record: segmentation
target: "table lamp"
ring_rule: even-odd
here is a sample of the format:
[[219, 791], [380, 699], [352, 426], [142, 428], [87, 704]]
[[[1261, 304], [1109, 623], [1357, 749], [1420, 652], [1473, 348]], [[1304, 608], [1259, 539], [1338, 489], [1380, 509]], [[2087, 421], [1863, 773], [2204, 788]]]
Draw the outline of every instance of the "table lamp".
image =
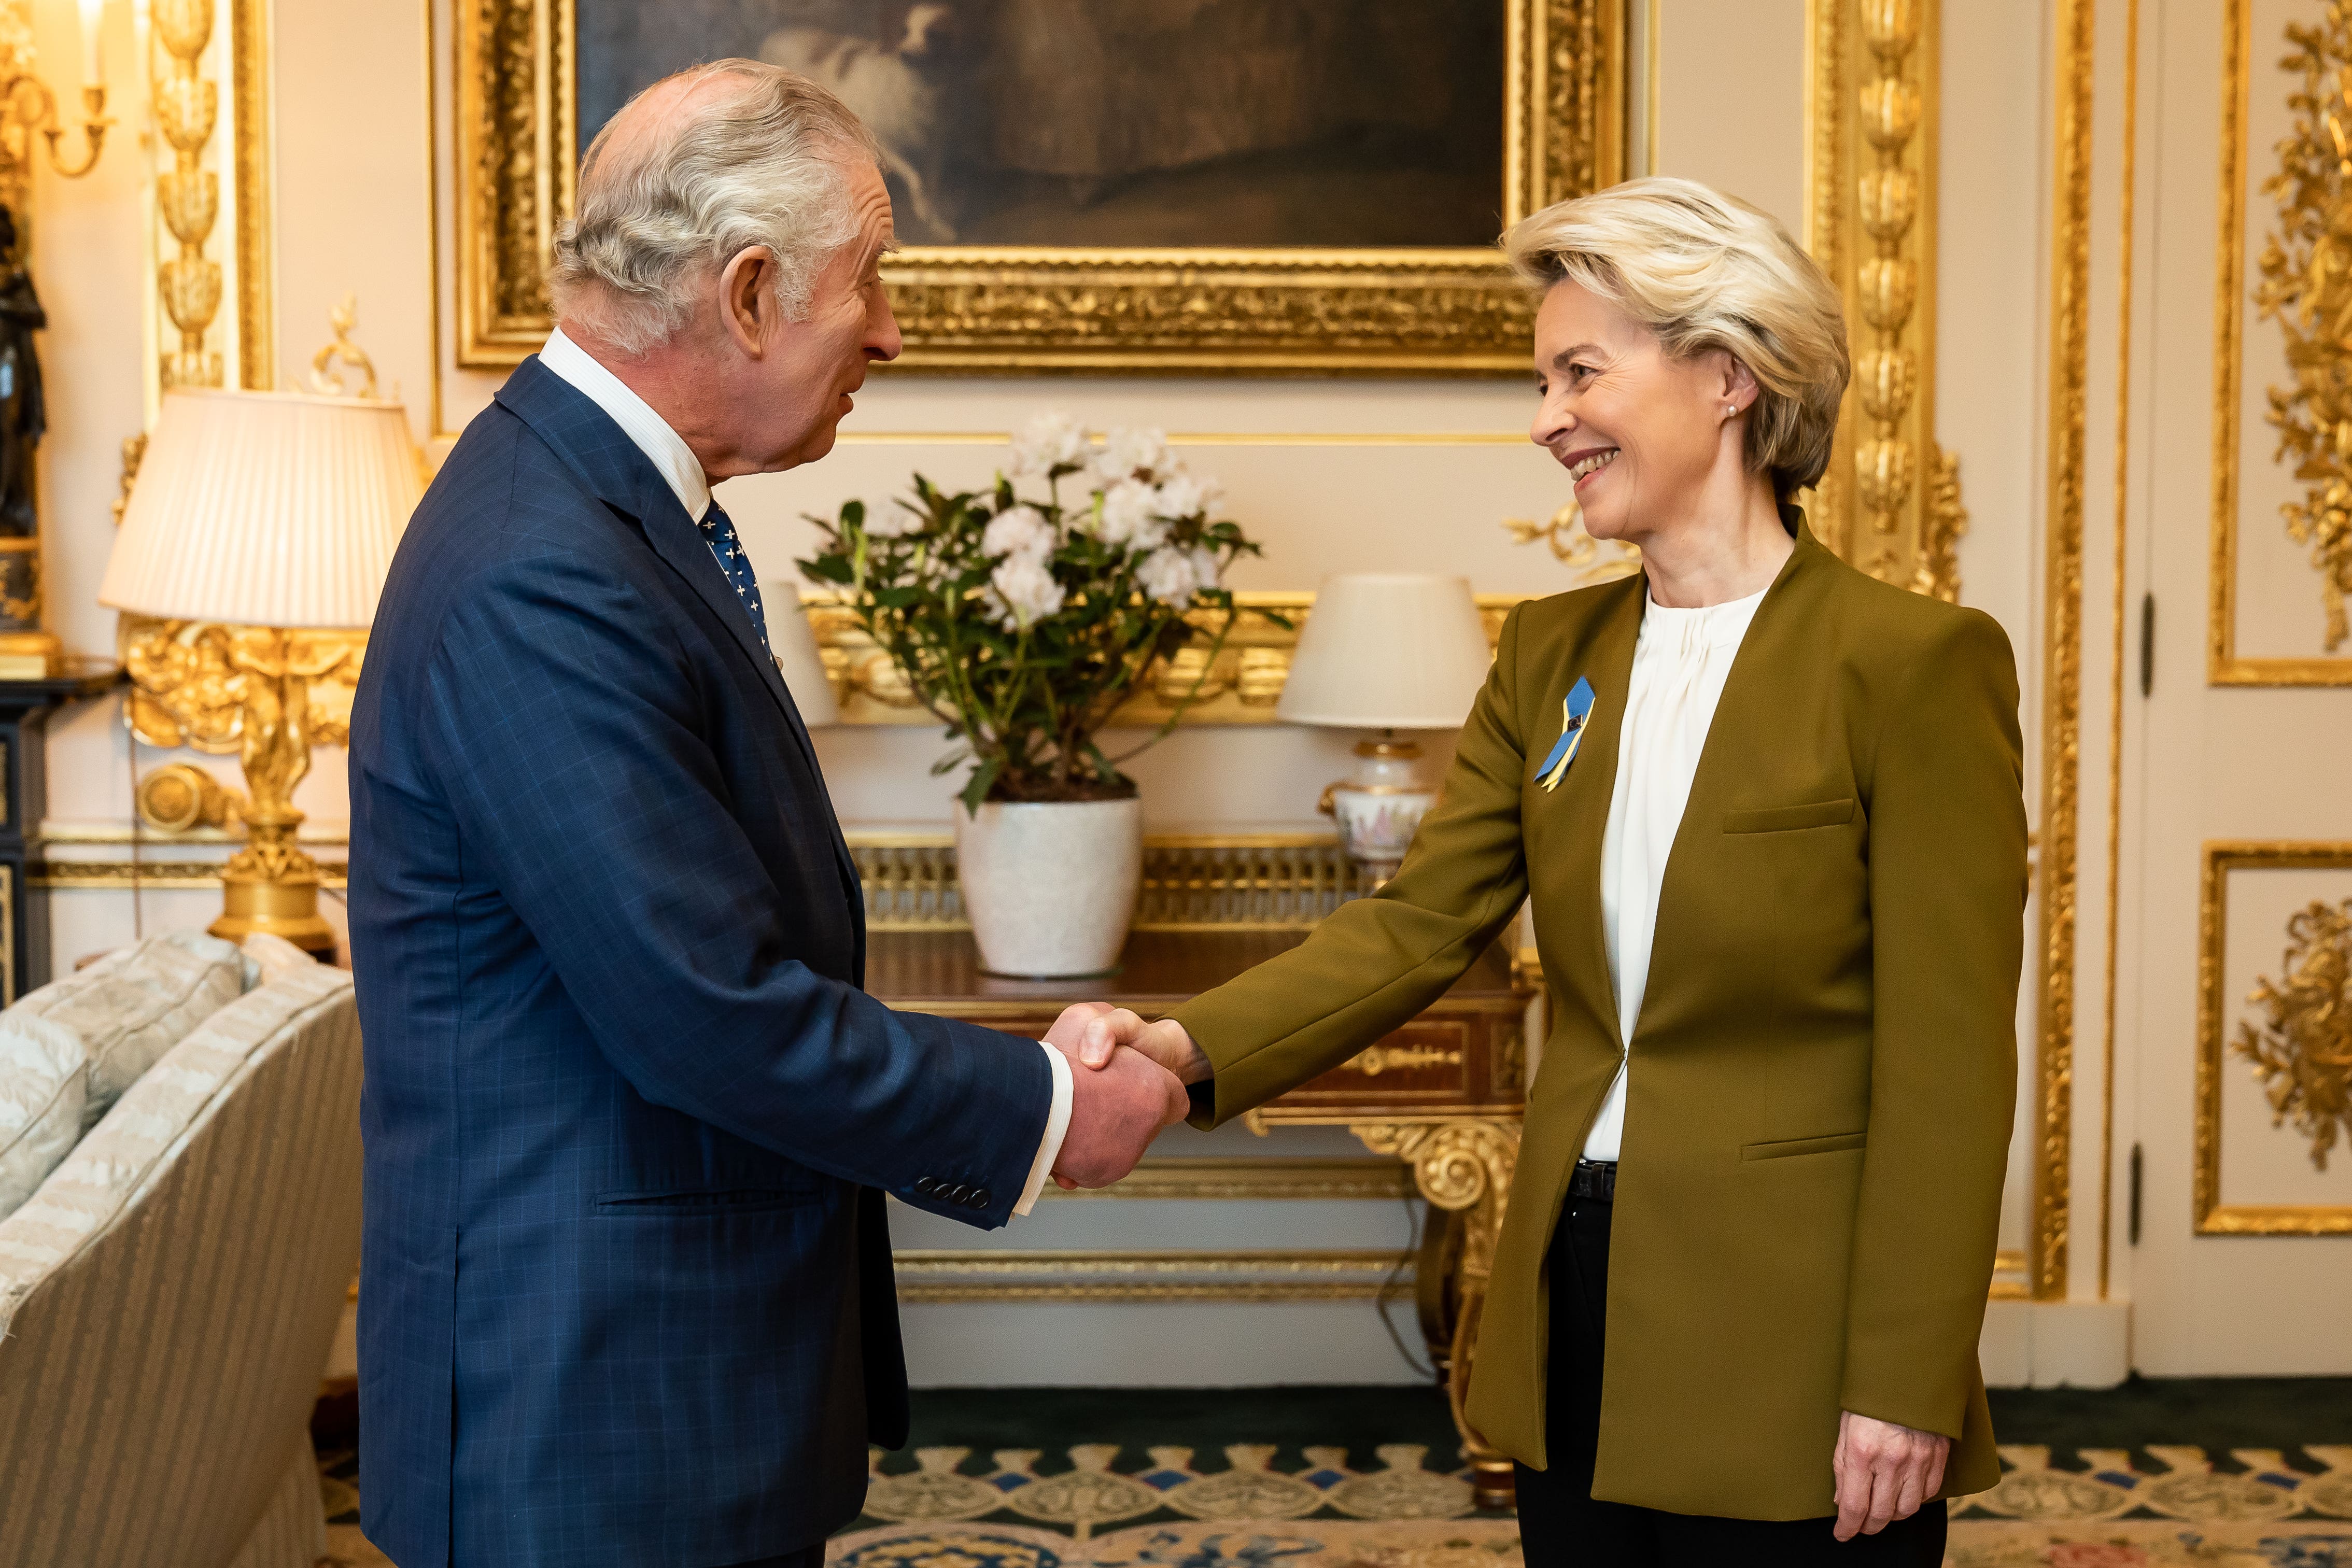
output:
[[1336, 818], [1346, 851], [1379, 886], [1393, 874], [1437, 791], [1417, 776], [1418, 744], [1396, 738], [1396, 730], [1454, 729], [1463, 726], [1494, 658], [1467, 580], [1444, 576], [1353, 574], [1325, 579], [1302, 629], [1276, 711], [1285, 721], [1382, 732], [1358, 743], [1356, 774], [1326, 789], [1318, 810]]
[[839, 706], [825, 672], [814, 633], [801, 600], [798, 586], [785, 580], [767, 583], [761, 591], [774, 659], [804, 726], [812, 728], [838, 723]]
[[335, 936], [318, 913], [319, 866], [296, 842], [302, 817], [290, 795], [310, 767], [310, 685], [358, 653], [354, 638], [305, 636], [307, 631], [367, 629], [397, 541], [424, 489], [424, 473], [401, 404], [374, 398], [176, 389], [164, 396], [100, 589], [100, 602], [130, 613], [206, 624], [199, 633], [223, 654], [238, 712], [241, 760], [251, 800], [244, 814], [247, 841], [224, 867], [225, 911], [208, 930], [232, 941], [259, 930], [331, 956]]

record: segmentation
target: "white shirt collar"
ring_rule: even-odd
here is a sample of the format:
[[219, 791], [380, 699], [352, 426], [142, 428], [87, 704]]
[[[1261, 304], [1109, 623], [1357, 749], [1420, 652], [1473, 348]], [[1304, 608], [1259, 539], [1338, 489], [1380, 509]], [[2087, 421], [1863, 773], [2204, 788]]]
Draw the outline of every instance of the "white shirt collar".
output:
[[699, 524], [713, 500], [708, 478], [689, 446], [640, 396], [558, 329], [552, 331], [539, 353], [543, 366], [587, 397], [612, 418], [655, 465], [693, 520]]

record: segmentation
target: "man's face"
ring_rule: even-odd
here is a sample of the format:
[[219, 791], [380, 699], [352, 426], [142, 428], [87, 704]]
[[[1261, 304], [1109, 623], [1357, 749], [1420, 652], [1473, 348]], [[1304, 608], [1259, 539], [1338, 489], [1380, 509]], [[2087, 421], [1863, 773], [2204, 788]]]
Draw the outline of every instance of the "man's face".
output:
[[847, 174], [857, 235], [835, 255], [816, 279], [805, 320], [780, 320], [768, 339], [766, 353], [749, 366], [753, 409], [745, 410], [750, 433], [744, 454], [759, 472], [773, 472], [816, 460], [831, 451], [840, 420], [848, 413], [871, 362], [893, 361], [903, 345], [879, 274], [881, 257], [893, 245], [893, 212], [880, 171], [860, 158]]

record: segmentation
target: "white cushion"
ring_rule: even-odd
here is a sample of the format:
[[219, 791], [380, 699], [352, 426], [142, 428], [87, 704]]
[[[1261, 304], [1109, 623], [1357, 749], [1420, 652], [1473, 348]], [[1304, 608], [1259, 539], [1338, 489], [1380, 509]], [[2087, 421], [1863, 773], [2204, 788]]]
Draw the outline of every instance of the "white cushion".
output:
[[256, 1054], [286, 1032], [344, 1000], [352, 981], [350, 973], [308, 961], [302, 968], [287, 967], [247, 994], [217, 1010], [135, 1082], [97, 1127], [79, 1141], [30, 1201], [0, 1223], [0, 1332], [35, 1283], [111, 1225], [170, 1165], [194, 1125]]
[[243, 993], [246, 984], [243, 961], [236, 945], [198, 932], [175, 932], [112, 952], [87, 967], [34, 991], [0, 1015], [0, 1038], [38, 1019], [76, 1036], [88, 1062], [88, 1087], [81, 1111], [81, 1131], [94, 1126], [124, 1091], [191, 1030]]
[[16, 1029], [0, 1031], [0, 1218], [20, 1207], [69, 1152], [81, 1133], [87, 1081], [85, 1057], [80, 1042], [72, 1032], [39, 1019], [27, 1019]]

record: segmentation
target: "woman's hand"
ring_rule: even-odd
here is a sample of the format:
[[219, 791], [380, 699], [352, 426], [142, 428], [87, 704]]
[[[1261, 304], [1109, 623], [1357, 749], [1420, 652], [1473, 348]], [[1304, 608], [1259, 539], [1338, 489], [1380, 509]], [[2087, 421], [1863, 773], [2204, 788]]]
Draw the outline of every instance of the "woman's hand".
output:
[[1949, 1437], [1843, 1411], [1833, 1458], [1837, 1517], [1832, 1534], [1842, 1542], [1858, 1534], [1875, 1534], [1892, 1521], [1908, 1518], [1940, 1490], [1951, 1444]]
[[1188, 1085], [1206, 1081], [1212, 1074], [1211, 1064], [1182, 1027], [1171, 1019], [1147, 1025], [1133, 1011], [1097, 1002], [1074, 1004], [1065, 1010], [1046, 1037], [1047, 1042], [1058, 1046], [1090, 1068], [1099, 1069], [1108, 1062], [1116, 1047], [1124, 1044], [1160, 1063]]

